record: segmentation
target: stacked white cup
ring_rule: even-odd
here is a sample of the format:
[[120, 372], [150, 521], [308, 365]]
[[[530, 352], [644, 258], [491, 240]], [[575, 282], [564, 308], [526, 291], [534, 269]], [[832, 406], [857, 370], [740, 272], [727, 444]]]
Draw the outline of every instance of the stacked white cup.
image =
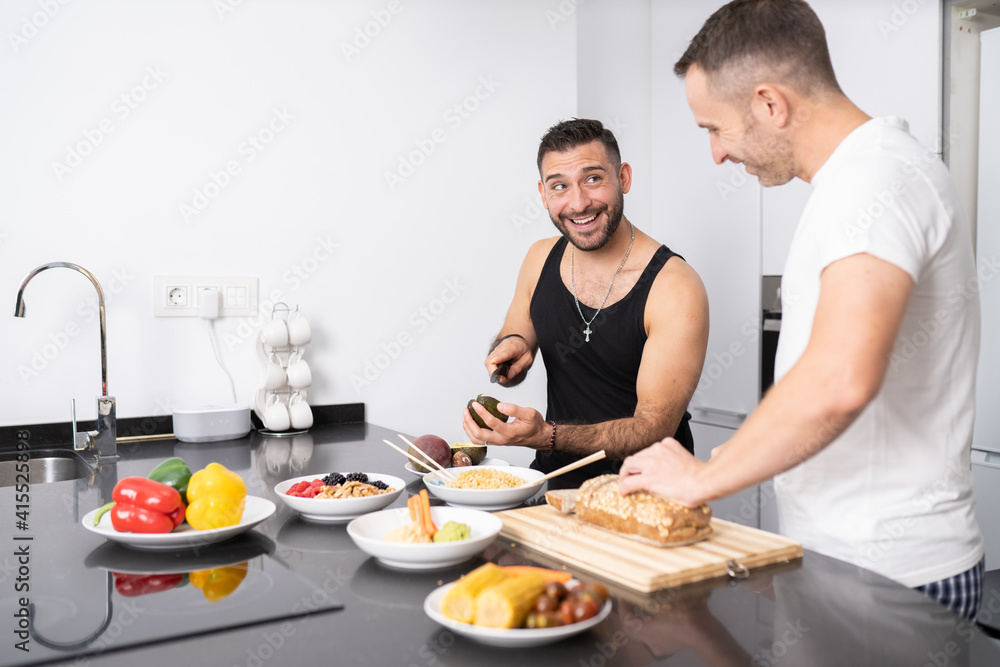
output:
[[254, 409], [266, 429], [273, 432], [308, 430], [313, 424], [313, 414], [306, 400], [306, 389], [312, 384], [312, 373], [304, 357], [304, 348], [311, 340], [311, 330], [307, 320], [296, 309], [290, 311], [288, 319], [274, 316], [263, 325], [257, 337], [257, 355], [263, 366], [260, 382], [254, 401]]

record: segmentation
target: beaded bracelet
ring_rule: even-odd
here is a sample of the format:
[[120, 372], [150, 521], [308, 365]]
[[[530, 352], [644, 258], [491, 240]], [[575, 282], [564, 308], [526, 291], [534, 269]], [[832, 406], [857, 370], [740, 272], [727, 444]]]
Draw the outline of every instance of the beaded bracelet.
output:
[[552, 454], [555, 450], [556, 430], [556, 424], [554, 421], [550, 421], [552, 428], [552, 434], [549, 443], [548, 448], [548, 452]]

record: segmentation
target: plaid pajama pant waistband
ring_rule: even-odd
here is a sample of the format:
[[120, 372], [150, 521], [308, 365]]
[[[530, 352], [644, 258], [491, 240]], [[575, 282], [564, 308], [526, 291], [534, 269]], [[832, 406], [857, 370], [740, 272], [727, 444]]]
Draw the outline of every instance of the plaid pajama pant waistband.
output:
[[982, 599], [985, 558], [968, 570], [952, 577], [917, 587], [915, 588], [969, 621], [975, 621]]

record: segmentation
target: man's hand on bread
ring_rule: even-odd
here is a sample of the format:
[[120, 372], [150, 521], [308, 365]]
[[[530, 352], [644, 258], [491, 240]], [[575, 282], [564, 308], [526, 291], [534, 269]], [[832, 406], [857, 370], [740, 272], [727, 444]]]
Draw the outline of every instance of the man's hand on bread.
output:
[[666, 498], [676, 501], [689, 508], [697, 507], [704, 502], [704, 490], [696, 481], [705, 463], [692, 456], [679, 442], [672, 438], [666, 438], [624, 459], [620, 472], [619, 489], [623, 496], [641, 490], [646, 490]]
[[472, 402], [472, 406], [484, 421], [492, 430], [480, 428], [466, 409], [463, 409], [463, 428], [473, 443], [505, 446], [516, 445], [537, 449], [546, 447], [551, 437], [552, 428], [538, 411], [532, 408], [518, 406], [511, 403], [498, 403], [497, 408], [504, 414], [515, 418], [506, 423], [493, 416], [479, 402]]

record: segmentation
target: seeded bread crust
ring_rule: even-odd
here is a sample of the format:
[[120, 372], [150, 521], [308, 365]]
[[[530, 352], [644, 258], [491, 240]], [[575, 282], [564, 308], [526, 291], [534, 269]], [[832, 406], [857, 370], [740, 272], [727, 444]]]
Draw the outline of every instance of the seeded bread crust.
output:
[[586, 481], [574, 495], [564, 492], [551, 492], [546, 494], [547, 502], [561, 512], [575, 512], [579, 519], [614, 532], [657, 546], [678, 546], [699, 541], [711, 534], [711, 508], [705, 505], [695, 508], [688, 508], [651, 493], [640, 491], [624, 496], [619, 493], [617, 475], [604, 475]]

